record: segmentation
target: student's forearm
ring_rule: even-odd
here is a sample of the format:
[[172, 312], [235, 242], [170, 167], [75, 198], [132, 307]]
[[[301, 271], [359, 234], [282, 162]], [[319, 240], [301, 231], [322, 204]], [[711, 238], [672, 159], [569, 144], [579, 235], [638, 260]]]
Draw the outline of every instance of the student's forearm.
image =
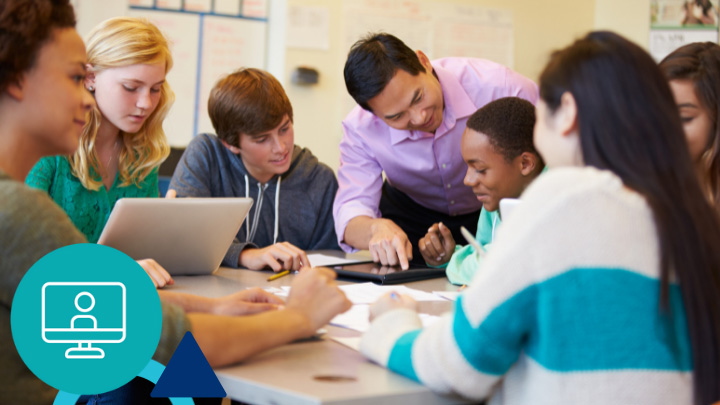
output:
[[253, 355], [303, 337], [309, 336], [314, 332], [310, 326], [310, 322], [305, 316], [298, 312], [290, 309], [285, 309], [248, 316], [233, 317], [204, 314], [187, 314], [191, 323], [194, 337], [211, 366], [216, 367], [237, 363]]
[[169, 291], [157, 290], [161, 300], [167, 302], [180, 306], [186, 313], [199, 312], [211, 312], [214, 300], [211, 298], [195, 295]]

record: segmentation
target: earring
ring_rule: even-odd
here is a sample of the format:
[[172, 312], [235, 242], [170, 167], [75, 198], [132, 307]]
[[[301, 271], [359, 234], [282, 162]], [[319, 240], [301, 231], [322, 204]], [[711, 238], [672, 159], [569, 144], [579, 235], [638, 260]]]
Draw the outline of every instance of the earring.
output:
[[92, 92], [93, 90], [94, 92], [94, 86], [90, 85], [92, 86], [88, 86], [88, 91]]

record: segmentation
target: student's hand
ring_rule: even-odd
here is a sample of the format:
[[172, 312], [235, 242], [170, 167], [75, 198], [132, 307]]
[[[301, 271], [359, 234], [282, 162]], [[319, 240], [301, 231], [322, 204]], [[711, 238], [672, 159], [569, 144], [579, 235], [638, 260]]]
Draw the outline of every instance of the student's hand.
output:
[[429, 228], [427, 233], [419, 242], [419, 249], [426, 263], [430, 265], [437, 266], [447, 263], [450, 259], [455, 249], [456, 244], [450, 230], [441, 222], [434, 224]]
[[412, 245], [404, 231], [391, 220], [379, 218], [373, 221], [372, 228], [372, 236], [368, 245], [373, 261], [386, 265], [394, 266], [399, 264], [402, 269], [409, 269], [409, 262], [412, 258]]
[[286, 309], [294, 312], [305, 318], [307, 326], [303, 332], [303, 336], [310, 336], [318, 329], [325, 325], [338, 314], [347, 311], [352, 305], [345, 295], [343, 291], [338, 288], [335, 282], [336, 273], [329, 269], [321, 267], [303, 269], [295, 278], [292, 283], [290, 293], [287, 300]]
[[212, 313], [220, 315], [227, 315], [232, 316], [253, 314], [281, 308], [286, 303], [280, 298], [257, 287], [237, 292], [223, 297], [213, 299]]
[[158, 263], [153, 259], [143, 259], [141, 260], [137, 260], [137, 262], [146, 272], [152, 280], [156, 288], [162, 288], [167, 285], [173, 285], [174, 281], [168, 272]]
[[177, 197], [177, 193], [176, 190], [172, 189], [168, 189], [165, 195], [165, 198], [172, 199]]
[[260, 270], [266, 267], [270, 267], [274, 272], [278, 272], [286, 270], [299, 270], [305, 266], [310, 266], [309, 259], [304, 251], [287, 242], [282, 242], [263, 248], [257, 249], [249, 248], [242, 251], [239, 257], [239, 265], [246, 268], [254, 270]]
[[374, 303], [369, 307], [370, 317], [370, 322], [382, 314], [389, 311], [400, 308], [405, 308], [417, 311], [418, 309], [418, 303], [411, 297], [393, 292], [382, 295], [375, 303]]

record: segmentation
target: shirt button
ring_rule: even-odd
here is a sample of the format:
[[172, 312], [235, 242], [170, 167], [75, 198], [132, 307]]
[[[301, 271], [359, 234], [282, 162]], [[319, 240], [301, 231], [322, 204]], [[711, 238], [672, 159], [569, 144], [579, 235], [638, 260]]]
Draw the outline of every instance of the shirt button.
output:
[[451, 188], [451, 184], [447, 184], [447, 188], [450, 189]]
[[453, 200], [449, 203], [452, 205], [456, 204], [455, 203], [455, 201]]
[[447, 165], [446, 164], [442, 164], [442, 168], [445, 169]]

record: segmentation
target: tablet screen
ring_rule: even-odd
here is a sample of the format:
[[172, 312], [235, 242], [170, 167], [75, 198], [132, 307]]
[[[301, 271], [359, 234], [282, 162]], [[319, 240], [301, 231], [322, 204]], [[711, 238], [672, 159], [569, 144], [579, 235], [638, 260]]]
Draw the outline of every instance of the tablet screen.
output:
[[331, 267], [340, 277], [346, 277], [377, 281], [386, 284], [401, 283], [431, 278], [445, 277], [445, 269], [441, 268], [433, 268], [413, 266], [404, 271], [400, 266], [384, 266], [378, 263], [363, 263], [349, 265], [337, 266]]
[[393, 273], [407, 271], [412, 271], [414, 267], [410, 267], [408, 270], [404, 270], [399, 266], [384, 266], [379, 263], [372, 263], [366, 263], [347, 265], [338, 266], [334, 266], [333, 269], [372, 274], [381, 276]]

